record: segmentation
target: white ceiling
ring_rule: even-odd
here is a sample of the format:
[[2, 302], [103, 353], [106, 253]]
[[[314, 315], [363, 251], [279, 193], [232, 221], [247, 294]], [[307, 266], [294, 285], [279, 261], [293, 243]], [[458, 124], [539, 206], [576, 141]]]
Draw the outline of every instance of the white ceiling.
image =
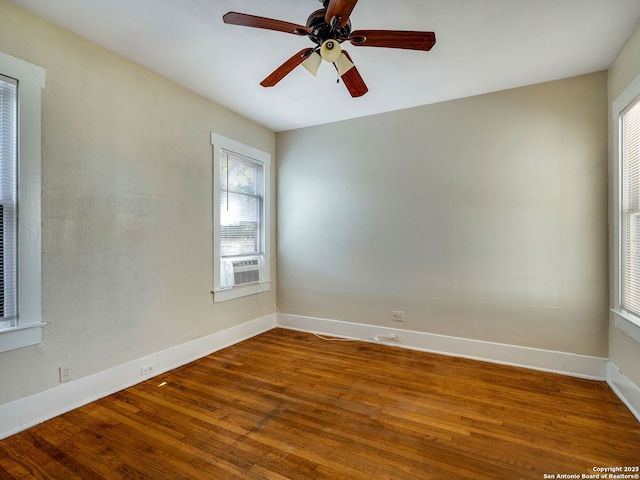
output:
[[275, 131], [281, 131], [432, 103], [608, 69], [640, 19], [640, 0], [393, 0], [360, 0], [351, 15], [352, 29], [388, 29], [436, 31], [437, 43], [430, 52], [352, 46], [347, 42], [343, 46], [350, 54], [369, 88], [369, 94], [352, 100], [343, 84], [337, 85], [334, 67], [324, 63], [315, 78], [300, 66], [273, 88], [263, 88], [258, 83], [301, 48], [313, 45], [307, 38], [284, 33], [223, 24], [223, 13], [234, 11], [273, 18], [304, 25], [309, 14], [322, 6], [317, 0], [11, 0], [18, 4]]

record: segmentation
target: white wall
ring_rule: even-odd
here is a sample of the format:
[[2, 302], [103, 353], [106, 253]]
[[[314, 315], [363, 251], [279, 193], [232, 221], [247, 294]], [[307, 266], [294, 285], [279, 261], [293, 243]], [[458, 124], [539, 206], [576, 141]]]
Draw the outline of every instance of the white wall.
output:
[[75, 380], [272, 313], [274, 308], [260, 295], [214, 305], [210, 292], [212, 288], [212, 153], [209, 134], [212, 130], [270, 153], [275, 160], [275, 134], [163, 78], [43, 20], [5, 0], [0, 0], [0, 51], [46, 68], [46, 86], [43, 92], [42, 220], [43, 318], [47, 323], [42, 344], [0, 354], [0, 405], [50, 389], [58, 384], [58, 366], [68, 366]]
[[278, 306], [285, 313], [392, 327], [391, 310], [404, 310], [406, 317], [402, 329], [602, 357], [607, 357], [607, 75], [603, 72], [581, 77], [277, 134], [279, 211], [278, 252], [279, 283]]
[[[612, 104], [624, 90], [640, 73], [640, 25], [632, 35], [610, 68], [608, 76], [609, 88], [609, 104], [610, 138], [613, 139], [613, 126], [611, 112]], [[615, 316], [611, 313], [609, 354], [612, 361], [635, 385], [640, 395], [640, 344], [630, 336], [615, 326]], [[616, 160], [613, 150], [613, 141], [611, 141], [609, 158], [610, 173], [613, 171], [613, 164]], [[610, 178], [610, 191], [612, 195], [610, 199], [611, 208], [615, 200], [613, 196], [613, 176]], [[613, 274], [615, 257], [611, 254], [611, 271]], [[612, 307], [615, 292], [611, 290], [611, 303]], [[613, 245], [613, 235], [610, 243]], [[636, 326], [636, 331], [640, 333]]]

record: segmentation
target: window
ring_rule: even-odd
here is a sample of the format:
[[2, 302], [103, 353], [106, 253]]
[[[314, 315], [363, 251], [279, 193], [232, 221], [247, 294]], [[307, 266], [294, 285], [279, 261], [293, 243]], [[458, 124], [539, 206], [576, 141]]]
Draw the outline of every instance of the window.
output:
[[0, 52], [0, 352], [40, 343], [42, 338], [41, 295], [40, 176], [41, 164], [41, 90], [44, 86], [45, 71], [41, 68]]
[[212, 133], [211, 143], [214, 149], [214, 199], [214, 252], [213, 285], [214, 301], [221, 301], [261, 292], [269, 289], [269, 237], [270, 233], [269, 210], [269, 195], [270, 155], [266, 153], [230, 139]]
[[636, 99], [620, 114], [620, 151], [622, 176], [621, 181], [621, 213], [620, 224], [621, 234], [620, 251], [620, 307], [625, 311], [640, 318], [640, 99]]
[[17, 236], [17, 129], [17, 80], [0, 75], [0, 328], [8, 328], [17, 326], [17, 294], [16, 290], [17, 270], [16, 259], [17, 248], [16, 244]]
[[614, 135], [614, 158], [613, 171], [614, 206], [615, 212], [613, 225], [614, 231], [614, 291], [612, 308], [616, 326], [630, 336], [640, 342], [640, 75], [624, 90], [612, 107]]
[[221, 148], [219, 165], [220, 173], [220, 252], [221, 258], [229, 258], [238, 256], [259, 255], [264, 254], [263, 247], [264, 242], [263, 233], [264, 168], [262, 164]]

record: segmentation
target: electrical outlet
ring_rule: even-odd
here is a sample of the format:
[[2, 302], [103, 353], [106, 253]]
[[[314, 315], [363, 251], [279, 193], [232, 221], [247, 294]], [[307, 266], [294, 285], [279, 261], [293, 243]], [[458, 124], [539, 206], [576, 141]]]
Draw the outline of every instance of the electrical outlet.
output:
[[63, 366], [59, 367], [59, 377], [60, 383], [68, 382], [71, 378], [70, 373], [70, 367], [61, 367]]
[[149, 366], [142, 367], [141, 370], [141, 375], [144, 376], [149, 374], [152, 373], [153, 369], [153, 366], [151, 365], [147, 365]]
[[404, 312], [402, 311], [392, 311], [392, 317], [393, 321], [399, 322], [403, 322], [405, 321], [404, 316]]

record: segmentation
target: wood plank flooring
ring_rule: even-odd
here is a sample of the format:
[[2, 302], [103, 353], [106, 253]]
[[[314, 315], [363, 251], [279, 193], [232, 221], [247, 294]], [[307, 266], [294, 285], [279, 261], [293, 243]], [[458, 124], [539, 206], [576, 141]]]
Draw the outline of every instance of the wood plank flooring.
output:
[[278, 328], [0, 441], [0, 479], [97, 479], [367, 479], [541, 479], [559, 475], [591, 474], [594, 467], [640, 466], [640, 424], [605, 383], [360, 342], [328, 342], [307, 334]]

